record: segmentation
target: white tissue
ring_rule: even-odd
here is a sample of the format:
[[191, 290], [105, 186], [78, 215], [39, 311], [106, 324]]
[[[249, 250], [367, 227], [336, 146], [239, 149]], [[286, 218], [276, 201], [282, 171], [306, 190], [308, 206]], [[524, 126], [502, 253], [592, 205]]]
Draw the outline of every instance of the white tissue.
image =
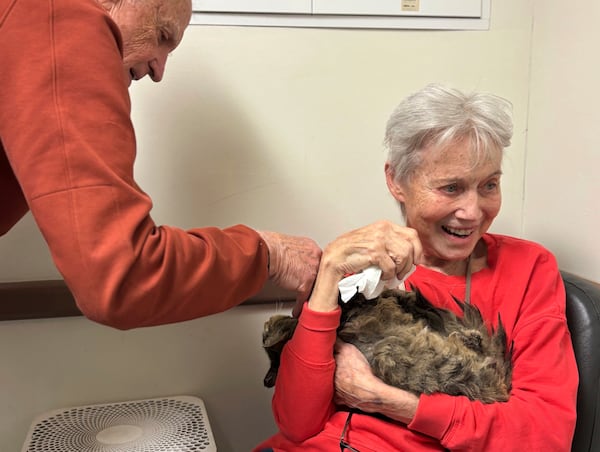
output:
[[400, 281], [395, 277], [386, 281], [380, 280], [382, 272], [381, 269], [375, 266], [371, 266], [359, 273], [351, 275], [341, 280], [338, 285], [342, 301], [346, 302], [352, 298], [357, 292], [362, 293], [366, 299], [374, 299], [386, 289], [396, 288], [416, 270], [415, 265]]

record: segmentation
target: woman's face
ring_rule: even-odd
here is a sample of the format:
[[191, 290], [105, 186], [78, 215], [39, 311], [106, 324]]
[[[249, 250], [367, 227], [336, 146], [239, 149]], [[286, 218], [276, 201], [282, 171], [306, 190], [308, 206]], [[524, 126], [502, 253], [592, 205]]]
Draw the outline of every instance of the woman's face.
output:
[[391, 193], [398, 201], [404, 203], [407, 226], [417, 230], [424, 249], [425, 265], [440, 267], [468, 258], [483, 234], [487, 231], [499, 211], [501, 204], [500, 184], [502, 151], [493, 152], [491, 158], [481, 157], [477, 162], [477, 153], [473, 152], [468, 141], [463, 141], [442, 149], [432, 147], [422, 148], [422, 163], [407, 183], [398, 183], [393, 181], [393, 176], [386, 165], [386, 178]]

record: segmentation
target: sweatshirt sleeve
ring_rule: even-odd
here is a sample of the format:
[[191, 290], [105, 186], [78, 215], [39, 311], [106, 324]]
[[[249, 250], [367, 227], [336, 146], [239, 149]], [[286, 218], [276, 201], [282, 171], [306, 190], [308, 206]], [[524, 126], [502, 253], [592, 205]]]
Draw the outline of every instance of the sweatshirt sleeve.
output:
[[222, 311], [243, 301], [260, 290], [268, 276], [268, 249], [256, 231], [240, 225], [226, 229], [200, 228], [187, 231], [155, 224], [150, 216], [152, 201], [135, 183], [133, 175], [136, 146], [130, 115], [130, 102], [121, 60], [119, 30], [94, 0], [1, 0], [0, 6], [2, 36], [10, 36], [10, 45], [0, 46], [0, 57], [6, 70], [0, 72], [0, 137], [10, 164], [29, 207], [48, 245], [54, 261], [84, 314], [93, 320], [120, 328], [128, 328], [182, 321]]
[[[421, 395], [416, 415], [407, 428], [439, 439], [444, 448], [452, 450], [497, 450], [564, 451], [570, 450], [576, 418], [576, 400], [578, 380], [577, 369], [565, 315], [565, 291], [553, 256], [542, 256], [538, 260], [525, 286], [524, 296], [519, 308], [511, 339], [513, 344], [513, 369], [512, 388], [509, 401], [501, 403], [485, 404], [462, 397], [454, 397], [443, 394]], [[512, 295], [519, 300], [519, 289], [515, 288]], [[514, 284], [515, 280], [507, 281], [508, 285]]]
[[333, 354], [337, 328], [340, 320], [341, 312], [340, 308], [330, 312], [314, 312], [305, 304], [293, 337], [283, 349], [272, 405], [275, 418], [281, 433], [292, 442], [299, 443], [322, 431], [326, 422], [334, 411], [333, 403], [335, 362]]

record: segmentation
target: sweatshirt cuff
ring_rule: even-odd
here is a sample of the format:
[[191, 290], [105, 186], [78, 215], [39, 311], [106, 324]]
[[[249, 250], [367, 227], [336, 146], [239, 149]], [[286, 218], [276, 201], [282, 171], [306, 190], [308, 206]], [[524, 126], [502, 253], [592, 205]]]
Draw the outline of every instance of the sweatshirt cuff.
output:
[[296, 354], [303, 357], [307, 360], [315, 363], [330, 362], [333, 358], [333, 352], [342, 310], [338, 307], [335, 311], [323, 312], [313, 311], [308, 307], [308, 303], [305, 303], [303, 308], [294, 334], [288, 345]]
[[450, 427], [455, 409], [456, 397], [449, 396], [445, 394], [436, 393], [429, 395], [422, 394], [419, 399], [419, 403], [414, 418], [408, 425], [409, 429], [440, 440], [444, 437]]

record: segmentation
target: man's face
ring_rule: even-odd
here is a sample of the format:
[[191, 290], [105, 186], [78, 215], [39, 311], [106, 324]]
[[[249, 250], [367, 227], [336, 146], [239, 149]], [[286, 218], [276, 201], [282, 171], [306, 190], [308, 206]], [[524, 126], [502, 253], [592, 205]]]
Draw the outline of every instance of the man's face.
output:
[[148, 75], [157, 83], [163, 78], [167, 56], [175, 49], [183, 37], [183, 33], [190, 20], [191, 14], [191, 0], [121, 0], [111, 5], [109, 13], [120, 29], [123, 40], [123, 59], [126, 81], [138, 80]]

